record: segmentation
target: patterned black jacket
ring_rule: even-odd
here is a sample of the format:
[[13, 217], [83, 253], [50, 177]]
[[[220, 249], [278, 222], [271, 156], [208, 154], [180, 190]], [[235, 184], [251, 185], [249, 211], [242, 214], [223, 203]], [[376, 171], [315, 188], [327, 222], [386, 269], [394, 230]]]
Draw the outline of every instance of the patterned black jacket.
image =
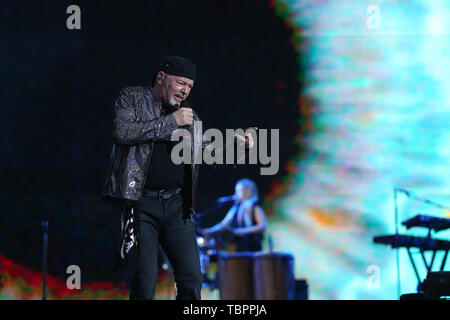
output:
[[[150, 159], [153, 147], [153, 142], [161, 140], [170, 140], [172, 132], [178, 128], [174, 116], [170, 114], [164, 114], [161, 102], [153, 94], [150, 86], [143, 87], [129, 87], [122, 89], [115, 103], [115, 117], [113, 127], [113, 136], [114, 142], [111, 155], [111, 162], [103, 189], [102, 196], [104, 200], [119, 206], [136, 204], [142, 196], [145, 183], [147, 167]], [[192, 218], [194, 214], [195, 197], [197, 192], [199, 168], [201, 164], [191, 164], [192, 174], [190, 193], [191, 203], [187, 204]], [[203, 141], [201, 132], [195, 132], [198, 137], [194, 137], [194, 128], [193, 124], [189, 128], [191, 136], [191, 155], [194, 155], [194, 140], [202, 141], [201, 153], [206, 148], [212, 148], [210, 141]], [[194, 121], [200, 121], [198, 116], [194, 111]]]

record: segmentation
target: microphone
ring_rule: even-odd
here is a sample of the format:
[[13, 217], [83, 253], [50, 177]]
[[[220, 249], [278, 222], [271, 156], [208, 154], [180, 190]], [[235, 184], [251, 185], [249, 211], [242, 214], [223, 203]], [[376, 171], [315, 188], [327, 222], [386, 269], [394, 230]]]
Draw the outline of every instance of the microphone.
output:
[[172, 113], [178, 110], [183, 107], [190, 108], [192, 108], [189, 103], [184, 100], [179, 104], [171, 105], [167, 103], [168, 104], [164, 103], [162, 108], [166, 110], [166, 113]]
[[218, 198], [216, 201], [218, 203], [223, 203], [233, 201], [234, 201], [238, 198], [234, 195], [230, 196], [227, 196]]
[[178, 108], [184, 107], [185, 108], [190, 108], [192, 109], [191, 105], [185, 100], [183, 100], [179, 106]]

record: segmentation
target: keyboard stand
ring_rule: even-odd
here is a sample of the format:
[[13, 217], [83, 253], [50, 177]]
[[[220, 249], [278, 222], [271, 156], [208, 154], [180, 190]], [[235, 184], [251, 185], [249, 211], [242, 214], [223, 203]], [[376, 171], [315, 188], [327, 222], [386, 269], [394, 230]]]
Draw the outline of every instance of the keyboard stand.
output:
[[[417, 290], [418, 292], [422, 291], [422, 286], [423, 282], [420, 277], [419, 273], [417, 269], [416, 264], [413, 257], [413, 253], [411, 251], [411, 247], [406, 247], [409, 258], [415, 274], [416, 276], [418, 281], [418, 285]], [[426, 265], [427, 273], [431, 272], [435, 259], [437, 252], [442, 250], [433, 250], [432, 258], [429, 264], [426, 260], [424, 248], [419, 248], [425, 267]], [[449, 250], [448, 248], [445, 252], [443, 259], [441, 263], [440, 269], [441, 273], [444, 269], [448, 255]]]

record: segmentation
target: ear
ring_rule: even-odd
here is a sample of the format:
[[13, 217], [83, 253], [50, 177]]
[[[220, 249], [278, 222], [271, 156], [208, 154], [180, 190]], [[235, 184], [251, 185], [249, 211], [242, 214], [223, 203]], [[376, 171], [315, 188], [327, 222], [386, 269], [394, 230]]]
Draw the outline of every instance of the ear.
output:
[[161, 84], [164, 79], [166, 76], [166, 74], [162, 71], [160, 71], [157, 75], [157, 80], [158, 84]]

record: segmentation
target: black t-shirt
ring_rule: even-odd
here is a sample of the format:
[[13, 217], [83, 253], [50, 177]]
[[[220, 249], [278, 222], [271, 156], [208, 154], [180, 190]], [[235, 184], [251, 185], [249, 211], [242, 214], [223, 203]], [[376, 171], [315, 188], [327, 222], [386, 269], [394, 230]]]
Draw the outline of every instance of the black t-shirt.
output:
[[152, 190], [160, 190], [168, 188], [180, 187], [183, 185], [185, 172], [188, 165], [182, 164], [177, 165], [172, 162], [171, 157], [171, 152], [174, 145], [179, 142], [173, 141], [161, 141], [154, 143], [150, 159], [150, 162], [147, 169], [147, 174], [145, 188]]

